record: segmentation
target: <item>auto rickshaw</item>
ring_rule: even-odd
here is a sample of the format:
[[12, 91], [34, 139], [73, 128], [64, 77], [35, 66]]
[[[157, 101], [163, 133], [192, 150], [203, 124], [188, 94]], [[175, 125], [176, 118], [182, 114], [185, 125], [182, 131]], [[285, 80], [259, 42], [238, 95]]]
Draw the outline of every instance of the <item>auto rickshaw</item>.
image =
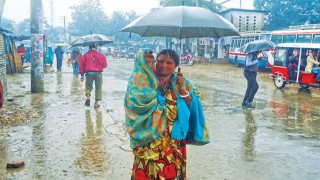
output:
[[120, 52], [118, 48], [115, 48], [113, 52], [113, 58], [119, 58]]
[[133, 47], [129, 47], [127, 50], [127, 56], [126, 54], [127, 60], [134, 60], [136, 56], [135, 49]]
[[[307, 89], [308, 87], [320, 88], [320, 83], [316, 81], [316, 73], [309, 73], [305, 72], [306, 61], [308, 56], [310, 55], [312, 50], [317, 50], [319, 55], [320, 44], [306, 43], [284, 43], [279, 45], [275, 49], [274, 61], [272, 67], [272, 72], [271, 77], [274, 81], [274, 84], [276, 88], [280, 89], [284, 88], [286, 84], [299, 84], [301, 88]], [[293, 61], [290, 57], [295, 56], [295, 62], [293, 66], [291, 61]]]

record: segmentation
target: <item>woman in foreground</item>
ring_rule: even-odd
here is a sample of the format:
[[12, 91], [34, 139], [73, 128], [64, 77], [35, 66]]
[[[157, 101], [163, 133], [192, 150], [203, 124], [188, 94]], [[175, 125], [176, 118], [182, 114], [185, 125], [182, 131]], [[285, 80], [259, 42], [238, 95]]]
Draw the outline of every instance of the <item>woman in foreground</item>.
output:
[[132, 179], [186, 179], [186, 144], [203, 145], [209, 143], [209, 137], [201, 104], [199, 99], [191, 83], [184, 77], [182, 73], [176, 73], [175, 70], [179, 63], [179, 56], [173, 50], [165, 49], [159, 53], [156, 59], [156, 75], [145, 61], [145, 52], [136, 59], [135, 66], [132, 75], [129, 80], [128, 86], [125, 98], [126, 124], [127, 130], [130, 136], [130, 145], [133, 150], [134, 158], [132, 174]]

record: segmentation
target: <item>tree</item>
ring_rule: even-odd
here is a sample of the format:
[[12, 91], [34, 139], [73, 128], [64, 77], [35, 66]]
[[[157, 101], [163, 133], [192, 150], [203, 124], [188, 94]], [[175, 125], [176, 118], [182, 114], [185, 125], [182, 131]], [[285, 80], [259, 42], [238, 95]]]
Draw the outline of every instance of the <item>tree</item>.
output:
[[[120, 30], [128, 24], [138, 17], [137, 13], [132, 11], [130, 12], [126, 12], [116, 11], [112, 13], [108, 26], [110, 30], [110, 35], [115, 36], [115, 39], [121, 42], [123, 42], [127, 43], [129, 35], [129, 33], [120, 33], [119, 30]], [[140, 39], [139, 38], [139, 36], [132, 34], [130, 39], [131, 41]]]
[[297, 0], [254, 0], [254, 7], [258, 10], [262, 10], [267, 11], [267, 19], [266, 30], [275, 30], [280, 29], [287, 28], [292, 25], [296, 25], [311, 24], [320, 23], [320, 12], [319, 14], [320, 6], [320, 0], [303, 0], [305, 1]]
[[30, 34], [30, 28], [31, 22], [29, 17], [28, 19], [26, 19], [18, 23], [17, 26], [15, 33], [18, 34], [25, 35], [29, 36]]
[[109, 20], [107, 16], [103, 11], [100, 1], [101, 0], [84, 0], [81, 4], [74, 6], [71, 7], [72, 12], [71, 17], [73, 21], [69, 26], [69, 30], [72, 34], [76, 34], [80, 36], [92, 33], [108, 34], [110, 31], [107, 25]]
[[2, 18], [1, 22], [1, 26], [2, 28], [10, 31], [13, 32], [15, 23], [13, 20], [5, 18]]

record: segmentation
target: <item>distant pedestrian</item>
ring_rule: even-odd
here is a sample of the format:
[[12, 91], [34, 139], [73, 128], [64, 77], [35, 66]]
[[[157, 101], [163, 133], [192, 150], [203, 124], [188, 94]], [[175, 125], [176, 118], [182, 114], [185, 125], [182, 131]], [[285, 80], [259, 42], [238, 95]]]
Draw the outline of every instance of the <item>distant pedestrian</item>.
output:
[[84, 78], [84, 74], [86, 75], [85, 92], [87, 98], [85, 102], [85, 106], [90, 106], [90, 102], [91, 92], [93, 88], [93, 81], [95, 84], [95, 101], [94, 108], [98, 108], [101, 106], [97, 103], [102, 99], [102, 85], [103, 81], [102, 74], [103, 69], [107, 67], [107, 62], [106, 57], [102, 54], [98, 52], [95, 45], [90, 45], [89, 47], [89, 51], [82, 56], [80, 60], [79, 68], [79, 72], [81, 75], [81, 81], [83, 82]]
[[73, 75], [78, 76], [79, 72], [79, 61], [82, 56], [81, 51], [80, 53], [80, 48], [76, 47], [72, 49], [71, 53], [70, 58], [72, 62], [73, 71]]
[[259, 88], [259, 86], [256, 79], [257, 75], [258, 67], [258, 62], [263, 58], [258, 58], [258, 54], [262, 52], [261, 51], [257, 51], [255, 52], [250, 52], [246, 57], [245, 62], [244, 75], [247, 80], [247, 87], [246, 91], [242, 104], [242, 106], [250, 108], [255, 108], [255, 107], [252, 103], [253, 100], [255, 95]]
[[57, 70], [60, 71], [61, 71], [62, 65], [62, 63], [64, 51], [63, 51], [61, 46], [59, 46], [55, 49], [55, 53], [57, 62]]
[[25, 44], [20, 44], [18, 47], [17, 52], [20, 54], [22, 66], [23, 66], [24, 61], [24, 57], [26, 53], [26, 49], [24, 45]]
[[45, 62], [50, 64], [50, 66], [52, 66], [53, 62], [53, 57], [54, 59], [53, 55], [54, 57], [52, 47], [48, 46], [50, 47], [47, 47], [47, 56], [46, 54], [47, 62]]

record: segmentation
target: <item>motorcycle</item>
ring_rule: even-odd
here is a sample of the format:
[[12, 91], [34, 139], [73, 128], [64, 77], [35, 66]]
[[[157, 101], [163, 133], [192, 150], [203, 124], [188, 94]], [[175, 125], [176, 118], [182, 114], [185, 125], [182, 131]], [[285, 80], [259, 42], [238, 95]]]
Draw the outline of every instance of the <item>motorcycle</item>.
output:
[[181, 58], [180, 64], [189, 64], [187, 65], [192, 66], [194, 64], [194, 60], [192, 58], [191, 54], [187, 54], [187, 55]]
[[130, 60], [134, 60], [135, 58], [135, 54], [132, 52], [131, 52], [127, 54], [127, 60], [129, 61]]

